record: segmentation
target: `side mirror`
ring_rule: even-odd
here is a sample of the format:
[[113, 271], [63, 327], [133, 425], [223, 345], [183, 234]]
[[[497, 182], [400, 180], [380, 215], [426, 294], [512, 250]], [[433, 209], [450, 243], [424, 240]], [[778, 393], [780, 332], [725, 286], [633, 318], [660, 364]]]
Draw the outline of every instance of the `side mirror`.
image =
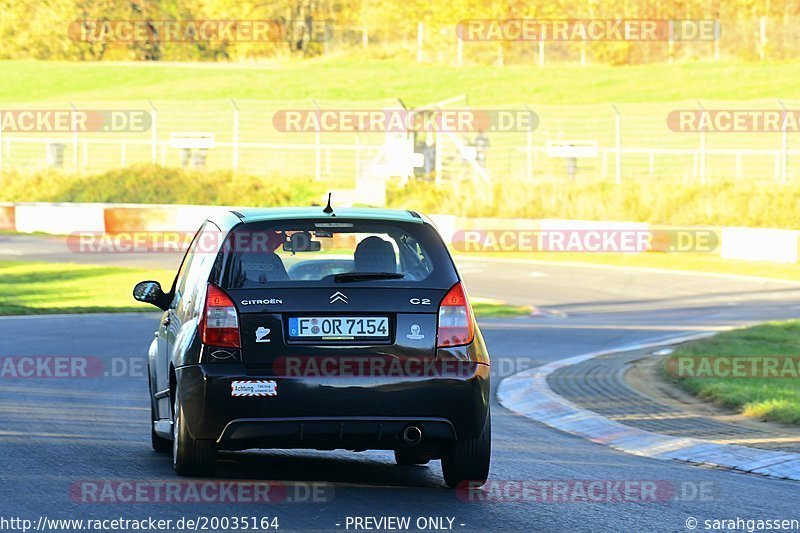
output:
[[151, 304], [165, 311], [169, 307], [168, 295], [164, 293], [158, 281], [143, 281], [136, 284], [133, 290], [133, 296], [135, 300], [142, 302]]

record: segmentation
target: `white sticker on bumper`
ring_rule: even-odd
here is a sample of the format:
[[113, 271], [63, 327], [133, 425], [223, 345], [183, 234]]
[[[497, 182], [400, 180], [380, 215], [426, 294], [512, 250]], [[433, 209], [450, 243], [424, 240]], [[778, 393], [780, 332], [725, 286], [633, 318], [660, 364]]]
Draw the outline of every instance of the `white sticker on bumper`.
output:
[[236, 397], [261, 396], [277, 396], [277, 383], [273, 380], [259, 380], [255, 381], [231, 381], [231, 396]]

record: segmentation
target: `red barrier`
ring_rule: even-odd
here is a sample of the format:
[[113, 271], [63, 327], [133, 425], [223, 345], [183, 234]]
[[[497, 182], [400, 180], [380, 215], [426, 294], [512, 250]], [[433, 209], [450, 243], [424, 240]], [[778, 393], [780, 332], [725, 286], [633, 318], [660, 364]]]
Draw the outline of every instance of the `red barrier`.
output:
[[109, 207], [105, 209], [104, 214], [105, 231], [112, 234], [121, 232], [136, 231], [175, 231], [177, 226], [175, 222], [176, 218], [175, 209], [168, 207], [142, 207], [132, 206], [130, 207]]
[[16, 231], [15, 206], [11, 205], [7, 206], [0, 206], [0, 230], [11, 231]]

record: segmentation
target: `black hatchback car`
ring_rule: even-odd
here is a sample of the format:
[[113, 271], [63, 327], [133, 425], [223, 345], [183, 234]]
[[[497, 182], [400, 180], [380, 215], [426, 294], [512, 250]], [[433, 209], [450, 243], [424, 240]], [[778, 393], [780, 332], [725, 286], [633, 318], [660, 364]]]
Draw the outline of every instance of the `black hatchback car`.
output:
[[491, 442], [489, 357], [461, 280], [442, 238], [428, 219], [415, 212], [368, 209], [276, 208], [225, 212], [207, 219], [194, 237], [171, 288], [165, 293], [157, 281], [143, 281], [134, 287], [134, 297], [165, 311], [148, 357], [152, 418], [152, 443], [155, 451], [172, 451], [176, 473], [191, 476], [212, 474], [218, 450], [269, 448], [345, 449], [359, 451], [374, 449], [393, 450], [398, 465], [414, 465], [440, 458], [446, 484], [452, 488], [466, 481], [485, 483], [489, 472]]

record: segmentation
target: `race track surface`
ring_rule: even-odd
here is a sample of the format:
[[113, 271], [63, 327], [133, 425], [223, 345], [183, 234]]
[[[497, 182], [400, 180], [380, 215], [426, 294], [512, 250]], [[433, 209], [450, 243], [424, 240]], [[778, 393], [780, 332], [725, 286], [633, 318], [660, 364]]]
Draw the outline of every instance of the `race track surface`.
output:
[[[347, 517], [408, 516], [413, 524], [419, 517], [450, 517], [454, 530], [597, 531], [687, 531], [687, 520], [720, 519], [798, 519], [799, 484], [627, 455], [512, 414], [493, 401], [493, 457], [490, 478], [496, 487], [508, 480], [650, 481], [668, 489], [655, 502], [469, 501], [444, 487], [438, 462], [419, 467], [397, 467], [388, 452], [255, 451], [223, 454], [217, 473], [217, 479], [269, 481], [287, 486], [280, 503], [87, 503], [80, 501], [81, 482], [176, 480], [169, 457], [152, 452], [149, 442], [149, 408], [143, 358], [158, 321], [158, 314], [0, 318], [0, 356], [93, 356], [103, 361], [105, 371], [123, 375], [56, 379], [0, 378], [0, 517], [63, 518], [178, 518], [204, 516], [277, 516], [282, 530], [346, 530]], [[559, 311], [566, 317], [482, 320], [481, 327], [493, 358], [493, 387], [505, 375], [533, 366], [575, 355], [688, 332], [713, 331], [765, 320], [800, 316], [800, 288], [789, 284], [676, 274], [462, 259], [459, 266], [472, 296], [497, 298]], [[316, 484], [318, 501], [306, 501], [305, 490], [310, 482]]]

